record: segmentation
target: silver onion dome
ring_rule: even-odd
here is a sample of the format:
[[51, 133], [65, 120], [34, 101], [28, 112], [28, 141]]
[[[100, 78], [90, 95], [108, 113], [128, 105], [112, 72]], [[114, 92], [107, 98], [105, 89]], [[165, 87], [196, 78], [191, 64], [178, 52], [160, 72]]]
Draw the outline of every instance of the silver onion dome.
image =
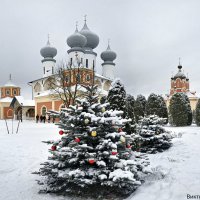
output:
[[68, 46], [72, 48], [74, 47], [78, 47], [82, 48], [86, 45], [87, 41], [86, 37], [78, 32], [77, 26], [76, 29], [74, 33], [75, 34], [73, 34], [67, 38], [67, 42]]
[[178, 73], [174, 76], [175, 80], [176, 78], [180, 78], [183, 79], [187, 77], [185, 75], [182, 71], [182, 66], [180, 64], [178, 67], [178, 70], [179, 68]]
[[98, 35], [89, 30], [88, 26], [87, 25], [85, 20], [85, 23], [83, 27], [80, 32], [80, 34], [81, 34], [86, 37], [87, 41], [84, 47], [86, 48], [84, 49], [94, 49], [98, 46], [99, 42], [99, 38]]
[[101, 59], [105, 61], [105, 62], [108, 61], [112, 62], [116, 59], [117, 55], [114, 51], [112, 51], [109, 44], [108, 45], [108, 46], [106, 50], [101, 53]]
[[46, 45], [46, 46], [41, 49], [40, 52], [41, 56], [45, 58], [54, 58], [57, 54], [57, 49], [55, 47], [51, 46], [50, 42], [49, 41], [49, 37]]

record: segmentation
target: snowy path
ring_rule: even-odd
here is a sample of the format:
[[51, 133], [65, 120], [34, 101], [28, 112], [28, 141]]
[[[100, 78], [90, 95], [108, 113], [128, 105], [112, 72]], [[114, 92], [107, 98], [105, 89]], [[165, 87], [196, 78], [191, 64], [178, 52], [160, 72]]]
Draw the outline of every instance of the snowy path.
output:
[[[200, 127], [191, 127], [175, 128], [169, 127], [167, 129], [177, 133], [179, 132], [183, 133], [182, 138], [177, 138], [173, 140], [173, 147], [166, 152], [153, 155], [149, 155], [151, 165], [155, 170], [156, 176], [147, 180], [145, 184], [138, 189], [132, 196], [127, 199], [131, 200], [141, 200], [145, 199], [152, 200], [182, 200], [187, 199], [187, 194], [194, 195], [200, 195]], [[163, 178], [159, 172], [163, 172], [165, 175]]]
[[[48, 146], [40, 141], [59, 138], [58, 129], [54, 124], [37, 124], [33, 122], [26, 121], [20, 124], [19, 133], [8, 135], [5, 126], [5, 122], [0, 120], [0, 190], [0, 200], [67, 200], [67, 198], [47, 195], [42, 195], [38, 194], [39, 187], [35, 181], [38, 177], [36, 175], [32, 175], [31, 172], [38, 170], [40, 166], [40, 163], [46, 161], [48, 156]], [[200, 128], [196, 127], [173, 128], [168, 127], [170, 130], [183, 133], [182, 137], [173, 140], [173, 147], [166, 152], [153, 155], [150, 155], [151, 166], [152, 166], [156, 175], [149, 177], [145, 184], [144, 184], [127, 200], [182, 200], [187, 199], [187, 194], [196, 195], [200, 195]], [[16, 130], [17, 123], [15, 120], [14, 125], [14, 129]], [[11, 130], [11, 121], [9, 121], [9, 126]]]

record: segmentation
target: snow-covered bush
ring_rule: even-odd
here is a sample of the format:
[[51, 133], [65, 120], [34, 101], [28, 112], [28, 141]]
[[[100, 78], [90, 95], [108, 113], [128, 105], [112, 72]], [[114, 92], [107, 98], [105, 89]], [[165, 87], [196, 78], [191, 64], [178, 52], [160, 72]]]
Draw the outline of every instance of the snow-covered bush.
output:
[[144, 118], [140, 120], [135, 134], [132, 134], [133, 142], [132, 148], [133, 150], [147, 153], [154, 153], [161, 152], [167, 149], [171, 146], [171, 138], [172, 138], [171, 134], [164, 129], [163, 124], [167, 123], [166, 122], [166, 119], [162, 118], [157, 117], [159, 116], [154, 115], [150, 115], [150, 116]]

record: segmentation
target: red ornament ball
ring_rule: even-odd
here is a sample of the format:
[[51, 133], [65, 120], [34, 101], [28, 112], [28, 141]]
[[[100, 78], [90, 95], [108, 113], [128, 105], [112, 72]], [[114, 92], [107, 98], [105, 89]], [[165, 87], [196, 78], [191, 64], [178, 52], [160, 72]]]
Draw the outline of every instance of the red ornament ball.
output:
[[63, 135], [64, 133], [63, 129], [62, 131], [61, 129], [59, 132], [60, 135]]
[[130, 149], [132, 147], [129, 143], [126, 147]]
[[118, 152], [114, 151], [113, 150], [112, 155], [114, 155], [118, 154]]
[[57, 147], [55, 146], [57, 145], [52, 145], [51, 150], [54, 151], [55, 151]]
[[122, 132], [123, 131], [121, 127], [120, 129], [119, 127], [118, 132]]
[[75, 138], [75, 142], [79, 143], [80, 142], [80, 138]]
[[95, 160], [93, 159], [89, 159], [88, 161], [92, 166], [95, 162]]

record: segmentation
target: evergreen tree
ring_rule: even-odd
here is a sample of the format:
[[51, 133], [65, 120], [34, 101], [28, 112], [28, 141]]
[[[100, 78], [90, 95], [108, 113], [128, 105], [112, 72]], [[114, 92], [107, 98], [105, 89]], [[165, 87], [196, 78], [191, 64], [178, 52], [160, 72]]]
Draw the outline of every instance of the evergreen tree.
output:
[[159, 100], [158, 96], [156, 94], [152, 93], [153, 94], [150, 94], [147, 100], [146, 109], [146, 115], [158, 115], [160, 111], [159, 106], [160, 101]]
[[139, 122], [136, 133], [132, 135], [133, 140], [132, 149], [135, 151], [139, 151], [143, 153], [153, 153], [162, 152], [167, 149], [172, 145], [171, 141], [171, 137], [170, 133], [166, 131], [163, 127], [163, 123], [164, 125], [166, 123], [166, 119], [162, 118], [157, 117], [159, 116], [153, 115], [149, 115], [151, 116], [144, 117], [143, 119], [139, 120]]
[[185, 93], [175, 93], [171, 98], [170, 100], [169, 111], [171, 121], [170, 123], [175, 126], [185, 126], [189, 125], [190, 120], [191, 121], [190, 117], [191, 113], [191, 109], [190, 104], [187, 99], [187, 97]]
[[60, 114], [60, 121], [58, 124], [61, 129], [59, 132], [61, 139], [54, 141], [48, 141], [47, 143], [52, 144], [50, 152], [52, 155], [48, 160], [40, 170], [39, 174], [45, 178], [39, 181], [39, 183], [44, 185], [44, 190], [40, 191], [45, 193], [68, 194], [77, 195], [83, 197], [91, 197], [101, 199], [111, 199], [115, 196], [126, 196], [131, 193], [140, 185], [143, 180], [144, 175], [149, 172], [144, 167], [149, 164], [145, 160], [146, 158], [142, 159], [140, 154], [134, 153], [133, 156], [130, 144], [131, 140], [131, 137], [121, 130], [127, 121], [127, 119], [122, 118], [123, 111], [109, 110], [108, 111], [109, 103], [102, 104], [97, 102], [98, 96], [94, 94], [96, 93], [97, 86], [85, 86], [88, 92], [86, 99], [77, 99], [77, 104], [68, 108], [63, 108]]
[[166, 124], [168, 121], [168, 113], [167, 109], [166, 104], [162, 96], [158, 95], [152, 93], [148, 98], [146, 108], [146, 114], [149, 115], [156, 115], [160, 117], [161, 118], [166, 118]]
[[199, 126], [200, 126], [200, 99], [198, 99], [198, 100], [195, 111], [195, 117], [196, 125]]
[[111, 103], [110, 104], [110, 108], [114, 110], [120, 110], [124, 112], [125, 112], [126, 104], [126, 93], [125, 89], [123, 85], [119, 79], [116, 79], [113, 83], [113, 84], [108, 93], [107, 99], [107, 102]]
[[138, 121], [142, 116], [143, 118], [145, 114], [146, 104], [146, 100], [144, 96], [142, 95], [138, 95], [134, 104], [134, 113], [136, 122], [138, 122]]
[[191, 125], [193, 120], [193, 116], [191, 108], [190, 101], [187, 95], [184, 95], [185, 97], [187, 107], [188, 115], [188, 120], [187, 125]]
[[135, 131], [136, 124], [135, 123], [134, 110], [134, 106], [135, 100], [133, 96], [131, 95], [127, 95], [126, 100], [126, 102], [125, 117], [132, 120], [126, 124], [125, 127], [125, 131], [129, 134], [130, 134]]
[[168, 113], [167, 106], [164, 99], [161, 95], [158, 95], [159, 103], [160, 101], [158, 111], [158, 116], [161, 118], [166, 118], [166, 123], [168, 123]]

